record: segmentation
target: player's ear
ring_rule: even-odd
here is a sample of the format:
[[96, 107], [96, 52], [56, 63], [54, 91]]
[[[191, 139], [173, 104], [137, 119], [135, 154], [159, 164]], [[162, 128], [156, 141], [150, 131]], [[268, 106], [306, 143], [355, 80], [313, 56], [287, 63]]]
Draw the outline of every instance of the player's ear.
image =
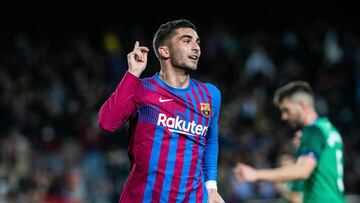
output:
[[302, 110], [304, 110], [306, 108], [307, 104], [305, 101], [302, 100], [298, 102], [298, 103]]
[[166, 59], [170, 57], [170, 55], [169, 50], [167, 46], [160, 46], [158, 49], [159, 53], [161, 57], [161, 58], [165, 58]]

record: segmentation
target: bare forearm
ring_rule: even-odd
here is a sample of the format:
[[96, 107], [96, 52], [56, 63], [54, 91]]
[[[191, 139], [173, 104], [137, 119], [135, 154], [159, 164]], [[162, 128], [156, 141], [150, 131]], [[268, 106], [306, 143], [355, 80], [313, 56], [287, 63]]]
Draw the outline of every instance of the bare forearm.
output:
[[248, 165], [240, 163], [235, 167], [234, 172], [238, 181], [247, 181], [252, 182], [264, 180], [262, 181], [270, 181], [274, 182], [281, 181], [289, 181], [307, 179], [311, 174], [315, 168], [317, 163], [316, 160], [311, 157], [298, 157], [296, 164], [286, 166], [278, 168], [272, 169], [255, 169]]
[[271, 169], [261, 169], [257, 170], [257, 175], [259, 180], [270, 181], [289, 181], [302, 179], [306, 179], [307, 175], [300, 167], [296, 165], [291, 165], [293, 166], [279, 167], [281, 168]]

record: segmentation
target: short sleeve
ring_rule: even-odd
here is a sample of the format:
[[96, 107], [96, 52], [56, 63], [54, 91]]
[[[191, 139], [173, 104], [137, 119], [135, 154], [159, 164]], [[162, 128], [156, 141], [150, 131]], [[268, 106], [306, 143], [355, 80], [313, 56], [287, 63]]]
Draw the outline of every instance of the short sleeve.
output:
[[310, 126], [303, 129], [302, 134], [300, 146], [298, 152], [298, 157], [301, 156], [310, 156], [316, 159], [317, 161], [320, 157], [325, 143], [325, 139], [321, 131], [318, 127], [314, 126]]

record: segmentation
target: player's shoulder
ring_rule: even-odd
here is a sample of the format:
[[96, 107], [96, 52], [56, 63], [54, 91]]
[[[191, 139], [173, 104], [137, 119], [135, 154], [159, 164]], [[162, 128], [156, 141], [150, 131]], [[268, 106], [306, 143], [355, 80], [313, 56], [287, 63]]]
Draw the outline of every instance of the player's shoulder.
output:
[[321, 133], [321, 132], [320, 128], [316, 125], [308, 125], [310, 126], [306, 126], [303, 130], [303, 133]]
[[213, 84], [209, 83], [204, 83], [205, 86], [211, 91], [215, 92], [219, 94], [221, 94], [221, 93], [218, 87]]
[[145, 77], [140, 79], [140, 80], [143, 84], [145, 81], [145, 83], [150, 81], [155, 77], [153, 76], [149, 77]]
[[140, 79], [142, 86], [142, 90], [149, 91], [155, 91], [157, 89], [155, 81], [154, 76], [150, 77], [145, 77]]
[[309, 137], [311, 139], [319, 138], [323, 138], [323, 133], [320, 128], [316, 125], [311, 125], [306, 127], [302, 130], [303, 136]]
[[154, 76], [150, 76], [152, 77], [145, 77], [140, 79], [141, 82], [144, 86], [144, 84], [148, 84], [153, 83], [154, 79], [155, 81]]
[[205, 82], [201, 82], [197, 80], [193, 79], [192, 79], [194, 83], [198, 84], [198, 85], [202, 86], [208, 90], [210, 94], [215, 95], [216, 95], [220, 96], [221, 94], [221, 92], [217, 86], [211, 83]]

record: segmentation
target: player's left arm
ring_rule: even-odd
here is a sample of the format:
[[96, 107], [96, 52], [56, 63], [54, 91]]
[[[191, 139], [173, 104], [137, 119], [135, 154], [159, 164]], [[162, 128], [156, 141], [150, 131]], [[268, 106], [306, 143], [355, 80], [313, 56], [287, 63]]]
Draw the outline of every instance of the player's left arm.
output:
[[287, 166], [277, 168], [273, 169], [255, 169], [250, 166], [243, 164], [238, 164], [234, 171], [236, 176], [239, 181], [249, 181], [251, 182], [260, 180], [269, 181], [283, 181], [304, 180], [309, 178], [316, 167], [325, 143], [325, 139], [319, 129], [315, 127], [311, 127], [306, 129], [303, 134], [308, 134], [301, 141], [297, 160], [295, 164]]
[[213, 114], [206, 137], [206, 142], [203, 160], [203, 169], [205, 180], [205, 182], [208, 194], [208, 203], [222, 203], [224, 202], [217, 190], [217, 176], [218, 150], [219, 146], [218, 145], [218, 124], [220, 111], [221, 99], [221, 94], [219, 90], [214, 86], [210, 86], [209, 89], [212, 96], [212, 106]]
[[239, 163], [234, 170], [235, 175], [238, 181], [246, 181], [250, 182], [261, 181], [271, 181], [275, 182], [280, 181], [291, 181], [296, 180], [307, 179], [311, 174], [315, 168], [317, 163], [313, 158], [305, 156], [298, 158], [296, 164], [291, 165], [277, 168], [273, 169], [255, 169], [250, 166], [245, 164]]
[[303, 156], [299, 157], [294, 165], [287, 166], [278, 168], [273, 170], [258, 170], [258, 176], [260, 180], [277, 181], [286, 181], [303, 180], [308, 179], [316, 167], [317, 163], [317, 161], [311, 157], [306, 156]]

